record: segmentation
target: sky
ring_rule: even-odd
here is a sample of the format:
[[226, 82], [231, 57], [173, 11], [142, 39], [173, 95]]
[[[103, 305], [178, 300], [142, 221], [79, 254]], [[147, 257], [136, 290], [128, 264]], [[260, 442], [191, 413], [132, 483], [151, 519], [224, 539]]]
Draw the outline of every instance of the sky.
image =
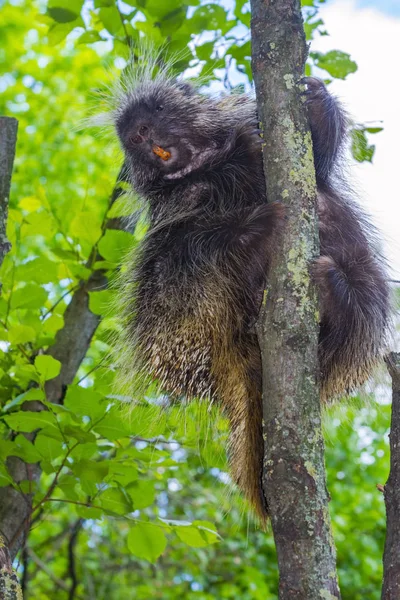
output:
[[358, 65], [358, 72], [347, 77], [345, 81], [334, 81], [329, 89], [339, 97], [353, 118], [361, 123], [382, 121], [384, 131], [369, 138], [377, 146], [372, 164], [353, 164], [350, 171], [352, 182], [356, 180], [360, 203], [370, 212], [374, 222], [383, 233], [386, 252], [391, 268], [391, 278], [400, 279], [400, 77], [399, 61], [400, 57], [400, 0], [329, 0], [320, 8], [320, 15], [330, 36], [315, 38], [310, 49], [323, 51], [338, 49], [349, 53]]
[[389, 15], [400, 17], [400, 4], [399, 0], [357, 0], [356, 6], [360, 8], [371, 7], [375, 7], [379, 10]]

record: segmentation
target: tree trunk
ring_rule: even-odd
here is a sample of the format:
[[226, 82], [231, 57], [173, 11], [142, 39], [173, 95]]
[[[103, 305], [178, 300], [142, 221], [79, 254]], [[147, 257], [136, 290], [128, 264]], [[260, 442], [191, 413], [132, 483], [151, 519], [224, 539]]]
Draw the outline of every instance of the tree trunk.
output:
[[299, 0], [252, 0], [252, 63], [257, 95], [259, 116], [264, 133], [263, 149], [268, 201], [283, 201], [287, 208], [287, 223], [274, 258], [258, 326], [263, 365], [263, 407], [265, 443], [263, 485], [269, 509], [277, 552], [280, 576], [279, 595], [280, 600], [315, 600], [340, 598], [335, 561], [335, 548], [332, 540], [328, 507], [318, 379], [318, 303], [316, 290], [310, 279], [309, 270], [311, 262], [319, 253], [318, 231], [316, 213], [316, 190], [311, 137], [307, 116], [300, 97], [298, 82], [303, 74], [307, 53]]
[[[6, 226], [8, 206], [12, 171], [15, 153], [18, 123], [17, 119], [6, 117], [0, 117], [0, 267], [2, 263], [5, 255], [10, 249], [10, 244], [6, 235]], [[22, 592], [16, 575], [13, 570], [10, 555], [3, 536], [3, 524], [0, 518], [0, 598], [3, 600], [22, 600]], [[0, 505], [0, 511], [4, 508]]]
[[8, 117], [0, 117], [0, 267], [5, 255], [10, 249], [10, 244], [7, 239], [6, 234], [6, 227], [11, 178], [16, 145], [18, 122], [16, 119]]
[[383, 560], [384, 574], [381, 600], [399, 600], [400, 596], [400, 353], [391, 353], [386, 361], [392, 380], [392, 413], [390, 439], [390, 472], [388, 480], [384, 488], [387, 522], [387, 530]]

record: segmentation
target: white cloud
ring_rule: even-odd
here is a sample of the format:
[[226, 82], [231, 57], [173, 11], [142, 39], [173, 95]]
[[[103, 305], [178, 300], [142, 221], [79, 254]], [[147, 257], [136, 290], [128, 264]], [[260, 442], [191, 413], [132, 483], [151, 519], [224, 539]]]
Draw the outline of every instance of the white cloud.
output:
[[375, 223], [382, 231], [385, 239], [386, 250], [392, 269], [392, 274], [396, 279], [400, 279], [400, 89], [398, 60], [400, 55], [400, 18], [390, 17], [372, 8], [358, 8], [354, 0], [335, 0], [321, 8], [320, 15], [324, 20], [330, 36], [317, 38], [312, 44], [312, 49], [324, 51], [335, 49], [349, 52], [358, 65], [358, 71], [343, 81], [335, 81], [331, 86], [331, 90], [340, 97], [350, 113], [357, 121], [363, 122], [383, 120], [384, 131], [370, 138], [377, 145], [373, 164], [354, 165], [351, 172], [356, 177], [361, 195], [361, 202], [371, 214]]

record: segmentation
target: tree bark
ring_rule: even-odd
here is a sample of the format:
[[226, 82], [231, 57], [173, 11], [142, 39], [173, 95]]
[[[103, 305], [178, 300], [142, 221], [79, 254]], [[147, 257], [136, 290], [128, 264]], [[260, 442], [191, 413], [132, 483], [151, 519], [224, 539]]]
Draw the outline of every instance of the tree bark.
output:
[[400, 596], [400, 353], [391, 353], [386, 361], [388, 369], [392, 379], [392, 411], [390, 441], [390, 472], [388, 480], [384, 488], [384, 496], [386, 508], [387, 524], [387, 529], [383, 561], [384, 574], [381, 600], [399, 600]]
[[18, 578], [12, 568], [12, 564], [8, 550], [4, 543], [3, 539], [0, 535], [0, 596], [1, 600], [23, 600], [22, 590], [19, 584]]
[[10, 117], [0, 117], [0, 268], [3, 261], [5, 254], [9, 251], [11, 247], [6, 235], [6, 227], [11, 178], [14, 159], [17, 135], [18, 121]]
[[[2, 263], [5, 255], [9, 251], [11, 247], [6, 235], [6, 226], [11, 179], [16, 145], [18, 122], [16, 119], [7, 117], [0, 117], [0, 267]], [[10, 555], [4, 539], [2, 535], [2, 529], [0, 525], [0, 598], [3, 600], [22, 600], [22, 591], [19, 584], [18, 579], [12, 568], [12, 563]]]
[[300, 97], [298, 82], [303, 75], [307, 52], [299, 0], [252, 0], [252, 64], [257, 96], [259, 116], [264, 134], [263, 152], [268, 201], [283, 201], [287, 208], [287, 224], [276, 251], [258, 324], [258, 331], [263, 363], [263, 406], [265, 445], [263, 476], [263, 486], [269, 509], [277, 552], [280, 576], [279, 595], [280, 600], [315, 600], [340, 598], [336, 569], [335, 549], [331, 534], [324, 462], [324, 446], [321, 428], [321, 413], [318, 380], [318, 296], [309, 274], [310, 262], [320, 254], [316, 210], [316, 190], [311, 137], [307, 116]]

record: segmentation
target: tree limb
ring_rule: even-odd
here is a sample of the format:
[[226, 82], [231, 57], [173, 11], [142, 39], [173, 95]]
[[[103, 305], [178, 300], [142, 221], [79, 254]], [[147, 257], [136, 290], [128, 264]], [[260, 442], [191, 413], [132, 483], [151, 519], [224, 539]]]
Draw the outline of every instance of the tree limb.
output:
[[335, 550], [331, 535], [324, 463], [324, 447], [321, 426], [321, 411], [318, 384], [318, 308], [317, 293], [308, 273], [311, 262], [319, 253], [318, 232], [316, 214], [316, 191], [311, 138], [307, 116], [301, 102], [297, 83], [302, 77], [307, 53], [299, 0], [252, 0], [252, 63], [257, 95], [259, 116], [265, 133], [263, 148], [268, 201], [283, 201], [287, 208], [288, 219], [272, 266], [258, 326], [263, 365], [263, 407], [265, 439], [263, 486], [270, 513], [277, 552], [280, 576], [279, 595], [280, 600], [315, 600], [340, 598], [335, 561]]
[[381, 600], [398, 600], [400, 596], [400, 353], [391, 353], [386, 360], [388, 370], [392, 379], [392, 411], [390, 441], [390, 472], [388, 480], [383, 489], [386, 508], [387, 524], [387, 529], [383, 561], [384, 574]]

